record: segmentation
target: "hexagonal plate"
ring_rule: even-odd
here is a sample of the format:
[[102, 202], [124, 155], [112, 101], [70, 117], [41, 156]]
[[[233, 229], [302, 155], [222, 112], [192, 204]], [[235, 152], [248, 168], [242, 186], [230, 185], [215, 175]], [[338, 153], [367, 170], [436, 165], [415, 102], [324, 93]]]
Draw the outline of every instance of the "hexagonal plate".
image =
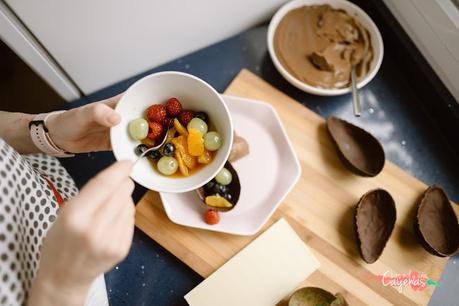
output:
[[232, 164], [238, 173], [241, 183], [241, 195], [236, 207], [232, 211], [220, 213], [221, 221], [215, 225], [209, 225], [204, 222], [204, 215], [208, 208], [200, 200], [195, 192], [190, 192], [178, 194], [166, 193], [160, 194], [166, 213], [172, 222], [182, 225], [216, 231], [239, 235], [252, 235], [259, 231], [296, 183], [301, 175], [301, 168], [298, 160], [278, 115], [272, 106], [263, 102], [230, 96], [223, 96], [230, 111], [237, 134], [245, 138], [249, 142], [250, 154]]

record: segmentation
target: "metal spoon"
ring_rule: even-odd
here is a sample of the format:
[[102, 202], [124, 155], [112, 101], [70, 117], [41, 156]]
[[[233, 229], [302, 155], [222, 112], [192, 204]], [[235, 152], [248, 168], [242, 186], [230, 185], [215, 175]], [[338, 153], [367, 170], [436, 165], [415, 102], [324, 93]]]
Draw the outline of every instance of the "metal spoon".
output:
[[164, 134], [163, 138], [161, 142], [161, 143], [146, 150], [138, 157], [134, 163], [134, 165], [141, 159], [147, 155], [150, 152], [159, 150], [165, 143], [168, 137], [169, 127]]
[[352, 62], [351, 73], [351, 84], [352, 90], [353, 106], [353, 110], [354, 114], [356, 117], [360, 117], [361, 113], [360, 100], [357, 87], [356, 66], [365, 59], [366, 56], [369, 50], [369, 41], [368, 43], [369, 38], [365, 32], [361, 34], [364, 35], [364, 49], [362, 57], [357, 61], [354, 57], [355, 53], [353, 53], [351, 59], [352, 57], [351, 64]]
[[356, 117], [360, 117], [361, 115], [360, 101], [357, 86], [356, 74], [355, 70], [356, 65], [352, 65], [351, 76], [352, 89], [353, 109], [354, 114]]

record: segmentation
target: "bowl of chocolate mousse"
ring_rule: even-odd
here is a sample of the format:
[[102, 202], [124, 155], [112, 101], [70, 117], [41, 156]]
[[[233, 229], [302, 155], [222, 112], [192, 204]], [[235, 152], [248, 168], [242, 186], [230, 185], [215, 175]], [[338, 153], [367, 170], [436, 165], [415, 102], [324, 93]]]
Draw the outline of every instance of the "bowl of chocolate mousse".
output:
[[275, 66], [285, 79], [296, 87], [308, 93], [325, 96], [331, 96], [345, 94], [351, 92], [351, 70], [355, 66], [358, 88], [362, 88], [372, 80], [380, 68], [383, 57], [383, 43], [380, 32], [369, 16], [361, 9], [353, 3], [343, 0], [295, 0], [287, 3], [278, 10], [271, 20], [268, 31], [268, 47], [271, 58]]

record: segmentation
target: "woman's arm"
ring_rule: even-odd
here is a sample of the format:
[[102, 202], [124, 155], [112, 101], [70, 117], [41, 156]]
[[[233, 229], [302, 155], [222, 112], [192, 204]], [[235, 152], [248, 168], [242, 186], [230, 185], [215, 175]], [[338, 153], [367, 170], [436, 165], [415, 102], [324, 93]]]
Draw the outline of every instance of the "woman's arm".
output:
[[134, 183], [129, 177], [132, 167], [132, 161], [120, 161], [101, 172], [84, 186], [79, 195], [67, 202], [59, 212], [57, 219], [46, 235], [41, 250], [39, 268], [30, 290], [27, 305], [65, 306], [84, 305], [84, 301], [91, 284], [97, 276], [107, 271], [121, 260], [126, 257], [131, 245], [134, 229], [135, 207], [131, 197], [134, 187]]
[[[59, 147], [68, 152], [77, 153], [110, 150], [109, 132], [109, 128], [119, 123], [121, 119], [120, 115], [113, 110], [122, 95], [118, 95], [109, 99], [93, 103], [61, 113], [49, 117], [46, 124], [52, 141]], [[19, 113], [12, 113], [0, 111], [0, 136], [10, 145], [22, 154], [35, 153], [39, 152], [38, 148], [32, 142], [29, 131], [29, 124], [35, 115]]]
[[20, 154], [36, 153], [40, 151], [37, 148], [33, 143], [30, 136], [29, 129], [29, 122], [33, 119], [34, 115], [21, 113], [12, 113], [8, 112], [0, 111], [0, 138], [2, 138], [11, 146], [17, 150]]
[[59, 284], [56, 280], [50, 279], [36, 278], [33, 283], [28, 299], [27, 304], [29, 306], [43, 305], [52, 306], [83, 306], [89, 289], [90, 284], [83, 285], [75, 284], [69, 286], [62, 283]]

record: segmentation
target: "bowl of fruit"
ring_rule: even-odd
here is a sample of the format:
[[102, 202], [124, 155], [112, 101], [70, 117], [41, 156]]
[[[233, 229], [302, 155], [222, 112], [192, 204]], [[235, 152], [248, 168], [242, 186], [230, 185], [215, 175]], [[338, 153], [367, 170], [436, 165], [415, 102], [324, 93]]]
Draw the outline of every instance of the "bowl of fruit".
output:
[[230, 113], [221, 96], [209, 84], [194, 76], [179, 72], [168, 71], [149, 75], [134, 83], [124, 94], [117, 105], [116, 110], [122, 117], [121, 123], [111, 129], [110, 135], [113, 152], [117, 160], [129, 160], [136, 161], [131, 174], [132, 179], [146, 188], [161, 192], [181, 193], [199, 188], [214, 178], [224, 166], [229, 156], [233, 139], [233, 127]]

